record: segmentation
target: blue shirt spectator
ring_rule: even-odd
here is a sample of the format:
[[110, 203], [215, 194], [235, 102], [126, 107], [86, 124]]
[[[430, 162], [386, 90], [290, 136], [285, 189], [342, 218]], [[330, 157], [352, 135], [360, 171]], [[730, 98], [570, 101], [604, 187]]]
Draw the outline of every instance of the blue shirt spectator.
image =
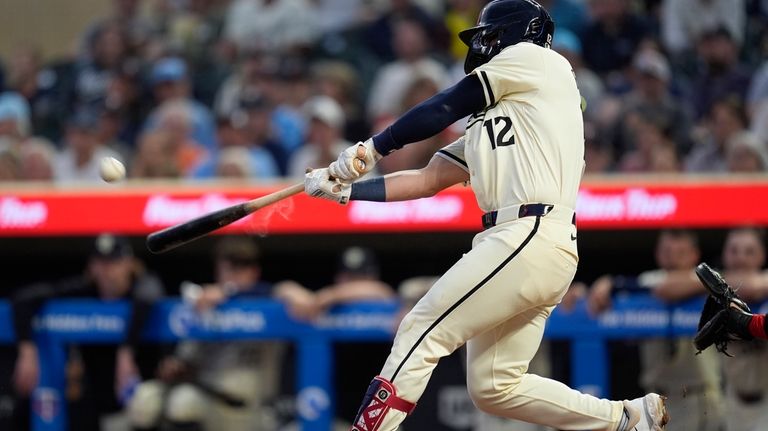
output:
[[183, 60], [176, 58], [165, 58], [158, 61], [152, 69], [150, 79], [154, 96], [159, 105], [151, 112], [144, 126], [144, 130], [151, 130], [157, 128], [159, 121], [159, 113], [164, 103], [171, 102], [183, 102], [187, 109], [191, 120], [191, 133], [190, 137], [210, 152], [216, 152], [215, 126], [211, 112], [206, 106], [191, 98], [191, 88], [189, 83], [187, 67]]

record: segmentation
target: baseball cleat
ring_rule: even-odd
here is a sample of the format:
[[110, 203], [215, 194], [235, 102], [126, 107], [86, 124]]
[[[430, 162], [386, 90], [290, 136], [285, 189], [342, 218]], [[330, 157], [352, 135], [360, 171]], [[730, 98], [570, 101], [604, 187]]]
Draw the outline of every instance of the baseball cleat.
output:
[[626, 431], [663, 431], [669, 420], [669, 416], [665, 404], [666, 397], [654, 393], [650, 393], [643, 397], [624, 401], [625, 410], [629, 416], [629, 426]]

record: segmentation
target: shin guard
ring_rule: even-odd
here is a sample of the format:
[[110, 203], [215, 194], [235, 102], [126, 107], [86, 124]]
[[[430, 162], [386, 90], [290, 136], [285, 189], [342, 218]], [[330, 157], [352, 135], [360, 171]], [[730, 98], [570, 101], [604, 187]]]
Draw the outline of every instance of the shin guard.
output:
[[362, 404], [354, 420], [353, 425], [350, 431], [376, 431], [383, 421], [387, 413], [391, 408], [409, 414], [414, 410], [416, 404], [397, 397], [395, 387], [387, 380], [380, 376], [376, 376], [371, 382], [363, 400]]

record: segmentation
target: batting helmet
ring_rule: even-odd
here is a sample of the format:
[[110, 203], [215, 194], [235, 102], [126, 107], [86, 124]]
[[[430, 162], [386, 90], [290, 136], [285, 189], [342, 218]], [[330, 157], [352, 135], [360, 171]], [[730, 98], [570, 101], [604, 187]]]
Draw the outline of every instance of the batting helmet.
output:
[[554, 31], [554, 23], [549, 14], [540, 4], [533, 0], [494, 0], [484, 7], [479, 16], [477, 26], [465, 30], [459, 33], [460, 39], [469, 47], [464, 68], [467, 75], [477, 67], [487, 62], [506, 47], [525, 41], [549, 48], [551, 44]]

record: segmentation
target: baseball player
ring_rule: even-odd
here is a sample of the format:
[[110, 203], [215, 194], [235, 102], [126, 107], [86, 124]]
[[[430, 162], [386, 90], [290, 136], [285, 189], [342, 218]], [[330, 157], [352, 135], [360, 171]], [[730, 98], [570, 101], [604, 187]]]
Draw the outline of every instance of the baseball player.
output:
[[[470, 183], [482, 210], [484, 231], [474, 237], [472, 249], [442, 276], [401, 322], [390, 354], [380, 374], [371, 382], [351, 430], [357, 431], [394, 431], [414, 408], [439, 360], [466, 343], [468, 391], [476, 406], [487, 413], [563, 429], [620, 431], [663, 430], [668, 419], [663, 398], [654, 393], [629, 401], [612, 401], [577, 392], [556, 381], [527, 373], [528, 365], [541, 343], [546, 319], [565, 294], [575, 273], [578, 261], [574, 207], [584, 164], [583, 124], [580, 97], [570, 63], [550, 48], [555, 26], [546, 10], [533, 0], [494, 0], [481, 11], [477, 26], [459, 34], [469, 48], [465, 63], [466, 76], [459, 83], [411, 109], [380, 134], [346, 149], [328, 168], [310, 172], [304, 181], [307, 194], [343, 203], [350, 200], [395, 201], [422, 198], [459, 183]], [[456, 121], [470, 115], [464, 136], [436, 153], [426, 167], [356, 182], [381, 158], [405, 145], [433, 136]]]

